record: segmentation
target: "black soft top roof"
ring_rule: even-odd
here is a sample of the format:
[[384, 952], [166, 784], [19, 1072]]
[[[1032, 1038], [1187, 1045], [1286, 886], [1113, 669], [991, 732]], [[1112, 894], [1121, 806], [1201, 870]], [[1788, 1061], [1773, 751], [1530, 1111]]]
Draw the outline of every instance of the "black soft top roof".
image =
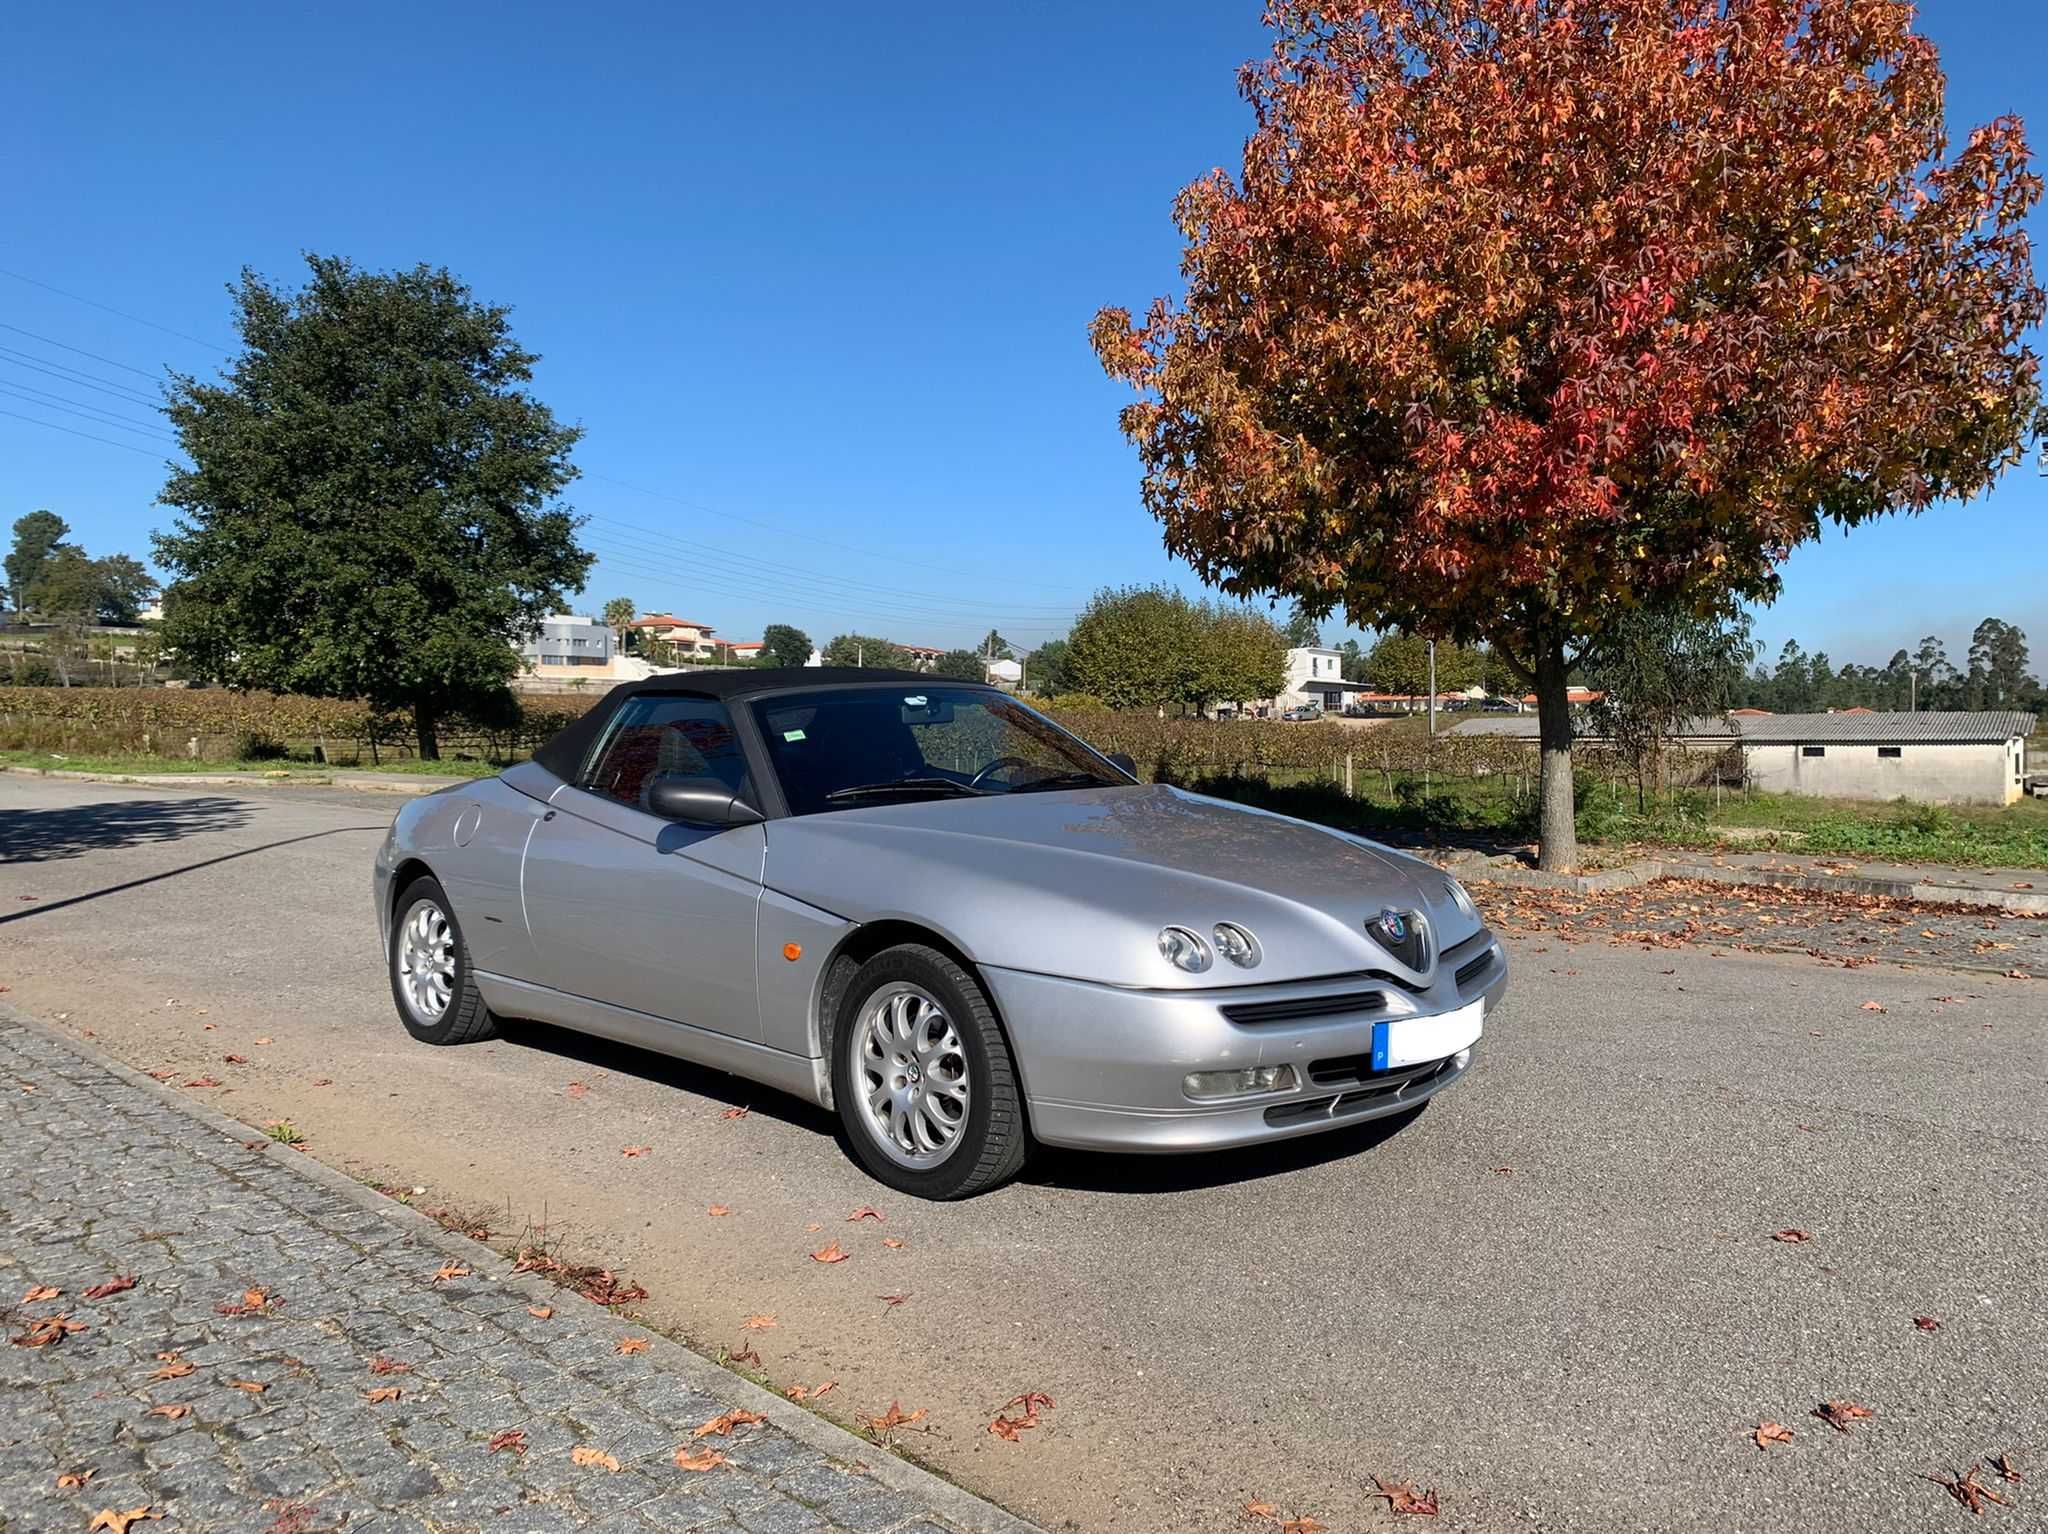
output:
[[665, 674], [614, 686], [584, 714], [535, 751], [533, 761], [565, 782], [574, 782], [586, 756], [618, 708], [633, 696], [646, 693], [668, 696], [699, 696], [731, 701], [765, 693], [797, 689], [807, 690], [877, 683], [952, 687], [985, 685], [912, 671], [883, 668], [831, 667], [725, 668]]

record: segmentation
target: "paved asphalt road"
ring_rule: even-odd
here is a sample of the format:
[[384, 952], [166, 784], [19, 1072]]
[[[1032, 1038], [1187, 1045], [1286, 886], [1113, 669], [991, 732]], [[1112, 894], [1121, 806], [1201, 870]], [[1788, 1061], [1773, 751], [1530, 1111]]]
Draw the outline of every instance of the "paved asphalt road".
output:
[[[1517, 977], [1470, 1077], [1399, 1131], [1326, 1136], [1274, 1152], [1169, 1161], [1052, 1157], [1022, 1183], [966, 1205], [921, 1206], [885, 1193], [844, 1160], [824, 1115], [707, 1071], [540, 1029], [454, 1051], [411, 1045], [392, 1016], [368, 906], [368, 859], [394, 804], [320, 790], [165, 791], [0, 777], [0, 979], [18, 1005], [180, 1082], [252, 1124], [288, 1116], [329, 1163], [470, 1212], [508, 1239], [544, 1223], [558, 1248], [628, 1271], [651, 1291], [645, 1316], [715, 1350], [752, 1314], [774, 1314], [774, 1329], [750, 1333], [776, 1386], [839, 1379], [828, 1409], [928, 1408], [905, 1449], [1051, 1528], [1239, 1530], [1254, 1498], [1343, 1530], [1395, 1528], [1370, 1475], [1437, 1487], [1447, 1530], [1920, 1530], [1973, 1521], [1923, 1474], [2008, 1453], [2027, 1477], [1981, 1527], [2048, 1529], [2048, 984], [1928, 968], [1831, 966], [1803, 957], [1516, 940]], [[1032, 1389], [1059, 1403], [1014, 1444], [984, 1431], [1005, 1400]], [[1825, 1398], [1853, 1399], [1876, 1413], [1842, 1436], [1808, 1414]], [[1743, 1434], [1763, 1418], [1789, 1425], [1793, 1442], [1761, 1452]], [[853, 1260], [826, 1266], [806, 1254], [836, 1238]], [[866, 1203], [887, 1222], [846, 1223]]]

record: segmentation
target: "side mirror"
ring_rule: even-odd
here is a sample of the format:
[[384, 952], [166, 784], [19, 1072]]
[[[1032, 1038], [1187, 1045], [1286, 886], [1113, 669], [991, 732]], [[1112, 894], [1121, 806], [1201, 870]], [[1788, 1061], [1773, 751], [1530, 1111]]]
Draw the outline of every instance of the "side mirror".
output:
[[1134, 779], [1138, 776], [1136, 764], [1133, 758], [1127, 753], [1116, 752], [1107, 754], [1106, 759], [1113, 765]]
[[649, 811], [664, 819], [720, 828], [729, 828], [759, 823], [766, 818], [760, 811], [715, 780], [699, 778], [662, 777], [648, 787], [646, 802]]

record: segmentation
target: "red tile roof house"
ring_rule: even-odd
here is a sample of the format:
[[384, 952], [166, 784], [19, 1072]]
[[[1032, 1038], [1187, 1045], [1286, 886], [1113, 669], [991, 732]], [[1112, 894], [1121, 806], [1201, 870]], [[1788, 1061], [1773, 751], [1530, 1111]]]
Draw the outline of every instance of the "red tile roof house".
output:
[[710, 657], [716, 653], [717, 643], [711, 637], [715, 631], [711, 625], [679, 619], [670, 614], [658, 613], [635, 618], [627, 627], [644, 639], [675, 645], [681, 653], [695, 657]]

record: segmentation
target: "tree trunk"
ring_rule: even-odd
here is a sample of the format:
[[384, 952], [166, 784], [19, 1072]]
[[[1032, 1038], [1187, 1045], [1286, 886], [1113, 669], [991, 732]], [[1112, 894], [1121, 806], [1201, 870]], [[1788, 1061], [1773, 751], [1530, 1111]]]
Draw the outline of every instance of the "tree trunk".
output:
[[413, 709], [418, 755], [422, 761], [438, 761], [440, 757], [438, 746], [435, 715], [426, 704], [416, 704]]
[[1571, 747], [1572, 729], [1568, 691], [1568, 668], [1562, 644], [1552, 642], [1540, 649], [1535, 662], [1535, 690], [1539, 720], [1540, 768], [1539, 868], [1546, 871], [1571, 872], [1578, 863]]

